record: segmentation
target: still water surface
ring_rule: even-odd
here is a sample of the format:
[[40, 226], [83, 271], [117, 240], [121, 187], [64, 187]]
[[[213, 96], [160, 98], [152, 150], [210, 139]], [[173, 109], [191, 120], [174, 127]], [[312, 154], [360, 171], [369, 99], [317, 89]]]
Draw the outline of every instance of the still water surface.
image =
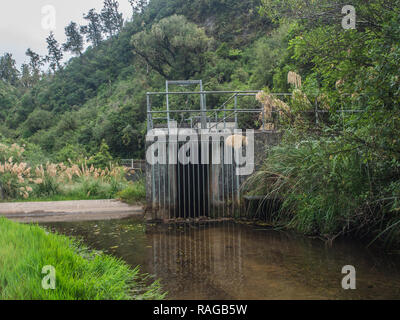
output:
[[[80, 238], [91, 248], [102, 251], [123, 259], [132, 266], [140, 265], [142, 270], [160, 279], [163, 287], [168, 293], [168, 299], [400, 299], [400, 255], [386, 255], [378, 251], [369, 250], [353, 241], [340, 241], [329, 247], [319, 240], [314, 240], [290, 233], [267, 230], [260, 227], [240, 225], [228, 222], [204, 225], [158, 227], [146, 225], [142, 221], [128, 220], [44, 224], [50, 229], [59, 233]], [[341, 270], [344, 265], [354, 265], [357, 271], [357, 289], [344, 291], [341, 286], [342, 277]]]

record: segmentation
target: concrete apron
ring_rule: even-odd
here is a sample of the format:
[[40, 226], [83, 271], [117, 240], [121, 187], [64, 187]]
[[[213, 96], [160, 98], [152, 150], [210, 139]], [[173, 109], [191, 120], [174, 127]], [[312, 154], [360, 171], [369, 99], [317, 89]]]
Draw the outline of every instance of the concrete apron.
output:
[[142, 206], [136, 205], [132, 206], [121, 202], [117, 200], [85, 200], [81, 201], [40, 202], [4, 203], [0, 203], [0, 215], [15, 221], [27, 223], [52, 222], [85, 221], [108, 220], [130, 218], [134, 218], [143, 219], [144, 215], [144, 211]]

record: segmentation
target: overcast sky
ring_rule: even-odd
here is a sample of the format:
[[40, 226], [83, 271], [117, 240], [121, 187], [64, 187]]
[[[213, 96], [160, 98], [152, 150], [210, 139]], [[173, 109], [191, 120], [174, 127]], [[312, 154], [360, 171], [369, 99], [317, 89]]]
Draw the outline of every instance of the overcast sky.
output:
[[[50, 31], [47, 27], [52, 25], [52, 8], [48, 6], [53, 6], [55, 10], [55, 28], [54, 32], [57, 40], [62, 44], [65, 40], [64, 29], [72, 20], [80, 24], [85, 24], [83, 14], [88, 12], [91, 8], [95, 8], [99, 13], [103, 5], [103, 0], [7, 0], [9, 1], [2, 0], [0, 12], [0, 56], [7, 52], [11, 52], [19, 67], [23, 62], [28, 62], [28, 58], [24, 55], [28, 47], [41, 55], [47, 54], [47, 45], [45, 40]], [[131, 17], [132, 10], [128, 0], [119, 0], [120, 10], [124, 15], [125, 19]]]

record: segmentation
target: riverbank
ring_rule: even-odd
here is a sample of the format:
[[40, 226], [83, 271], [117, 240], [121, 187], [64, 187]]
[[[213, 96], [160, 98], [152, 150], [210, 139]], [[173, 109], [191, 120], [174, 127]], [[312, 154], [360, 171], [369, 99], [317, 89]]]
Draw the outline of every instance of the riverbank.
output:
[[81, 201], [38, 202], [3, 203], [0, 203], [0, 215], [15, 221], [28, 223], [51, 222], [74, 221], [82, 221], [105, 220], [129, 218], [137, 217], [142, 219], [144, 214], [143, 208], [139, 205], [129, 205], [117, 200], [83, 200]]
[[[144, 285], [145, 277], [139, 273], [139, 268], [132, 269], [125, 262], [99, 252], [90, 251], [71, 238], [47, 232], [43, 229], [37, 226], [18, 224], [1, 216], [0, 221], [0, 299], [33, 300], [95, 300], [158, 299], [163, 298], [158, 284]], [[42, 281], [46, 274], [41, 274], [45, 265], [54, 267], [56, 277], [54, 290], [45, 290], [42, 286]]]

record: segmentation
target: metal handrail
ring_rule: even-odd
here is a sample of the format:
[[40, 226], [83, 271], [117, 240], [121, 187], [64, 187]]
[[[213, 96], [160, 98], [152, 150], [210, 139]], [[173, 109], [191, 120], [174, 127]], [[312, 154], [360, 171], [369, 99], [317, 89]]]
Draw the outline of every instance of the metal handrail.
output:
[[[168, 91], [168, 84], [173, 85], [181, 85], [201, 84], [200, 79], [195, 81], [167, 81], [166, 92], [147, 92], [147, 106], [148, 130], [152, 129], [154, 120], [167, 120], [169, 124], [169, 115], [172, 113], [201, 113], [202, 119], [208, 120], [209, 126], [211, 127], [211, 118], [215, 116], [216, 125], [212, 126], [213, 128], [223, 122], [233, 114], [235, 117], [235, 123], [237, 126], [237, 115], [240, 113], [261, 113], [265, 109], [237, 109], [237, 101], [239, 96], [255, 96], [263, 90], [254, 90], [232, 91], [228, 90], [222, 91], [203, 91], [201, 87], [199, 91], [174, 91], [172, 92]], [[168, 106], [168, 95], [200, 95], [201, 101], [204, 105], [200, 110], [171, 110]], [[206, 96], [214, 94], [232, 94], [221, 106], [216, 109], [207, 110], [204, 101]], [[153, 95], [162, 95], [167, 97], [167, 110], [152, 110], [150, 97]], [[291, 96], [291, 93], [271, 93], [271, 95], [280, 96]], [[228, 103], [232, 101], [232, 99], [235, 99], [235, 104], [234, 109], [230, 108], [227, 108]], [[152, 118], [154, 114], [167, 114], [167, 119], [156, 117]], [[221, 121], [218, 115], [219, 112], [225, 112]], [[193, 127], [194, 117], [190, 115], [190, 117], [191, 127]], [[263, 113], [263, 127], [265, 127], [265, 116]], [[202, 121], [202, 127], [206, 128], [206, 126]], [[228, 111], [229, 115], [226, 115]]]
[[[222, 119], [220, 121], [216, 122], [217, 123], [208, 129], [210, 130], [217, 127], [219, 124], [223, 123], [227, 119], [233, 114], [235, 115], [238, 113], [259, 113], [263, 112], [264, 109], [263, 108], [259, 109], [239, 109], [235, 110], [233, 109], [221, 110], [227, 112], [231, 112], [231, 114], [227, 115]], [[264, 118], [263, 121], [263, 125], [265, 121], [265, 119]], [[264, 125], [263, 126], [264, 128]]]
[[[230, 112], [227, 110], [237, 110], [235, 109], [221, 109], [229, 102], [234, 98], [236, 98], [242, 96], [254, 96], [261, 91], [238, 91], [233, 95], [218, 108], [217, 109], [213, 109], [213, 114], [212, 112], [211, 117], [213, 116], [217, 116], [218, 111], [219, 112], [225, 112], [223, 120], [217, 121], [216, 120], [217, 124], [210, 128], [209, 127], [210, 130], [215, 127], [216, 127], [221, 123], [228, 119], [230, 115], [226, 116], [226, 112]], [[271, 95], [280, 96], [292, 96], [292, 93], [271, 93]], [[265, 123], [264, 114], [263, 117], [263, 127], [265, 127]], [[237, 113], [241, 113], [243, 111], [238, 111], [233, 113], [235, 116]], [[263, 112], [263, 108], [262, 110], [261, 108], [259, 112]], [[246, 109], [244, 110], [248, 110], [250, 109]], [[237, 103], [236, 100], [235, 103]], [[256, 112], [258, 111], [253, 111]], [[248, 112], [251, 113], [253, 112]]]
[[173, 92], [147, 92], [147, 95], [171, 95], [169, 94], [176, 95], [196, 94], [202, 95], [203, 94], [232, 94], [239, 93], [237, 94], [244, 93], [258, 93], [262, 91], [260, 90], [250, 90], [248, 91], [193, 91]]
[[216, 113], [220, 111], [221, 111], [222, 108], [226, 106], [227, 103], [231, 101], [231, 99], [232, 99], [238, 96], [238, 94], [236, 93], [233, 95], [226, 101], [221, 105], [222, 106], [216, 109], [213, 109], [214, 113]]
[[[202, 111], [200, 110], [168, 110], [170, 111], [165, 110], [161, 110], [159, 111], [150, 111], [148, 112], [152, 114], [161, 113], [168, 113], [166, 112], [175, 113], [181, 113], [185, 112], [192, 113], [199, 113]], [[260, 112], [264, 109], [261, 108], [259, 109], [237, 109], [236, 111], [240, 112], [244, 112], [248, 111], [253, 112]], [[224, 112], [235, 111], [234, 109], [221, 109], [220, 111]], [[213, 110], [210, 110], [206, 112], [213, 112]]]

